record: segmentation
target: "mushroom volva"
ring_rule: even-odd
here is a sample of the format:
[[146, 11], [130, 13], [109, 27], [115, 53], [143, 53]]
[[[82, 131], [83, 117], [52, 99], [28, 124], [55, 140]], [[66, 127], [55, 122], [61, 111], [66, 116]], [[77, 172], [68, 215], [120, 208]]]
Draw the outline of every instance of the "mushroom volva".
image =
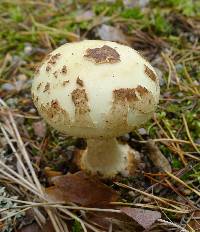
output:
[[41, 65], [37, 70], [32, 85], [32, 95], [34, 104], [43, 118], [55, 129], [68, 135], [87, 139], [87, 149], [80, 151], [81, 156], [80, 163], [81, 168], [92, 174], [99, 174], [105, 177], [112, 177], [119, 173], [131, 173], [135, 167], [135, 152], [126, 144], [122, 144], [117, 141], [116, 137], [132, 131], [137, 127], [145, 123], [152, 115], [158, 103], [160, 91], [158, 78], [153, 68], [138, 52], [131, 48], [114, 42], [97, 40], [85, 40], [80, 42], [68, 43], [63, 45], [52, 52], [44, 59]]

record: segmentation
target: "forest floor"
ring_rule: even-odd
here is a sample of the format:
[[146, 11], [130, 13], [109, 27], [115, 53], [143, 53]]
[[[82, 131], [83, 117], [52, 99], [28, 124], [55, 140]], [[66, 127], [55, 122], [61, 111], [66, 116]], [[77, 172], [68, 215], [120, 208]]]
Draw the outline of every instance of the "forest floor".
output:
[[[87, 0], [67, 1], [61, 0], [55, 1], [35, 0], [1, 0], [0, 7], [0, 231], [5, 232], [15, 231], [19, 232], [48, 231], [64, 232], [109, 231], [200, 231], [200, 87], [200, 1], [190, 0], [178, 0], [92, 1]], [[42, 120], [32, 102], [30, 91], [35, 68], [50, 51], [67, 42], [79, 41], [85, 39], [98, 39], [116, 41], [127, 45], [139, 51], [154, 67], [160, 79], [161, 93], [159, 105], [152, 119], [141, 128], [119, 138], [138, 151], [141, 156], [141, 162], [135, 175], [126, 178], [119, 175], [112, 180], [100, 180], [85, 176], [73, 162], [73, 153], [76, 148], [83, 148], [87, 145], [84, 140], [70, 137], [62, 134], [53, 129]]]

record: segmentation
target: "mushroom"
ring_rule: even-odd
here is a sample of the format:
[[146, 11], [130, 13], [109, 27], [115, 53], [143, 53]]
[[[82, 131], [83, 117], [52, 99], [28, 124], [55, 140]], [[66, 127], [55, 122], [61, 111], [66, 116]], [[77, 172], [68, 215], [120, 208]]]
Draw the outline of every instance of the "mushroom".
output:
[[132, 131], [139, 126], [145, 123], [152, 115], [158, 103], [160, 90], [158, 78], [153, 68], [138, 52], [131, 48], [114, 42], [97, 40], [85, 40], [80, 42], [68, 43], [58, 48], [48, 55], [37, 70], [32, 86], [32, 96], [35, 105], [41, 115], [51, 126], [59, 131], [69, 135], [87, 139], [87, 150], [79, 150], [79, 163], [81, 168], [92, 174], [99, 174], [105, 177], [113, 177], [118, 173], [128, 174], [132, 173], [135, 169], [137, 159], [136, 152], [126, 144], [122, 144], [115, 138], [121, 135]]

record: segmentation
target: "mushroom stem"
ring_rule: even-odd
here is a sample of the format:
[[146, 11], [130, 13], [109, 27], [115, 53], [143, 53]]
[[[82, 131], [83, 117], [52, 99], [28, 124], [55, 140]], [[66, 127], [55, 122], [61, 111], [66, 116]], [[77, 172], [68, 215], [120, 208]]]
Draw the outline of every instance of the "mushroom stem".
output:
[[112, 139], [88, 139], [87, 142], [88, 146], [86, 151], [85, 149], [81, 155], [81, 168], [91, 173], [92, 174], [99, 174], [103, 176], [104, 177], [112, 177], [119, 173], [124, 174], [122, 175], [127, 175], [134, 171], [137, 161], [134, 150], [130, 148], [127, 144], [121, 144], [114, 138], [110, 138]]

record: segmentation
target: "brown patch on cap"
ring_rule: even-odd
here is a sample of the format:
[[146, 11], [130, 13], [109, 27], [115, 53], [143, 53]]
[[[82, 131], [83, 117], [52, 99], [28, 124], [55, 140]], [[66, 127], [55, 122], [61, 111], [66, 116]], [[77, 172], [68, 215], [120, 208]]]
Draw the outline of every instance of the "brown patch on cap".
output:
[[61, 54], [59, 53], [56, 54], [51, 56], [52, 57], [48, 60], [48, 64], [56, 64], [56, 62], [59, 56], [61, 56]]
[[35, 99], [35, 95], [32, 91], [32, 99], [34, 102]]
[[40, 70], [42, 64], [39, 64], [35, 66], [34, 71], [35, 74], [39, 74]]
[[81, 80], [78, 76], [76, 83], [82, 87], [84, 86], [83, 80]]
[[138, 85], [136, 89], [135, 89], [139, 94], [141, 97], [149, 93], [149, 92], [145, 87]]
[[49, 53], [50, 56], [47, 56], [49, 57], [44, 60], [47, 60], [48, 58], [51, 57], [50, 58], [47, 63], [46, 70], [47, 72], [51, 70], [51, 66], [55, 64], [56, 64], [56, 62], [58, 58], [58, 57], [62, 54], [58, 53], [54, 55], [50, 55]]
[[73, 101], [76, 109], [76, 113], [77, 112], [80, 114], [84, 114], [88, 112], [90, 112], [90, 110], [88, 104], [88, 100], [87, 95], [85, 89], [76, 89], [71, 93], [72, 99]]
[[41, 87], [42, 83], [39, 83], [37, 87], [37, 89], [38, 91]]
[[[45, 56], [41, 63], [36, 66], [35, 69], [35, 74], [39, 74], [40, 69], [41, 67], [44, 63], [46, 61], [51, 57], [51, 54], [49, 54]], [[46, 67], [46, 71], [50, 71], [50, 67], [48, 67], [50, 66]]]
[[68, 82], [69, 84], [69, 80], [65, 80], [67, 81], [63, 81], [62, 85], [65, 86]]
[[45, 92], [49, 90], [50, 88], [50, 83], [46, 82], [48, 83], [46, 84], [44, 89], [43, 92]]
[[153, 94], [148, 90], [145, 87], [138, 85], [136, 89], [135, 89], [139, 95], [141, 99], [136, 102], [135, 103], [133, 107], [142, 113], [145, 114], [153, 112], [155, 108], [155, 102]]
[[59, 105], [58, 100], [52, 100], [51, 103], [51, 107], [53, 107], [55, 109], [59, 109]]
[[65, 128], [65, 125], [68, 126], [70, 125], [70, 121], [68, 113], [60, 106], [58, 100], [56, 99], [54, 100], [52, 100], [51, 103], [41, 104], [39, 108], [39, 110], [43, 116], [44, 114], [46, 118], [47, 118], [49, 123], [52, 124], [53, 127], [58, 128], [56, 127], [63, 128], [61, 127]]
[[90, 110], [88, 102], [88, 98], [85, 89], [78, 89], [78, 88], [72, 91], [74, 92], [71, 93], [73, 104], [74, 102], [75, 108], [75, 117], [74, 126], [87, 127], [92, 127], [93, 125], [92, 121], [89, 114]]
[[51, 69], [50, 65], [47, 65], [46, 67], [46, 71], [49, 72]]
[[96, 48], [92, 49], [88, 48], [86, 51], [86, 54], [83, 56], [86, 57], [93, 61], [97, 64], [108, 63], [115, 63], [120, 61], [120, 56], [118, 52], [110, 46], [104, 45], [104, 46], [100, 48]]
[[122, 131], [122, 132], [130, 129], [128, 123], [128, 112], [131, 111], [137, 110], [138, 111], [142, 114], [147, 114], [149, 117], [149, 114], [153, 112], [155, 108], [155, 101], [153, 96], [151, 92], [146, 89], [145, 87], [139, 85], [135, 88], [127, 88], [115, 89], [113, 92], [113, 99], [112, 106], [108, 114], [106, 115], [105, 120], [105, 127], [114, 129], [114, 130], [118, 131]]
[[32, 93], [32, 99], [35, 105], [36, 105], [39, 99], [37, 95], [36, 97], [34, 93]]
[[66, 74], [67, 74], [67, 66], [65, 64], [62, 68], [61, 73]]
[[122, 89], [117, 89], [113, 91], [113, 94], [114, 102], [124, 101], [128, 101], [128, 102], [137, 100], [137, 95], [136, 97], [135, 89], [127, 88], [120, 88]]
[[150, 68], [145, 65], [144, 64], [145, 68], [145, 73], [151, 80], [156, 81], [157, 80], [157, 76], [155, 74]]
[[53, 75], [56, 79], [58, 76], [58, 71], [54, 71], [56, 72], [53, 72]]
[[127, 127], [128, 129], [128, 118], [127, 120], [129, 108], [138, 100], [135, 89], [133, 88], [122, 88], [120, 89], [115, 89], [113, 92], [113, 101], [112, 106], [109, 113], [108, 114], [105, 119], [106, 125], [106, 127], [114, 129], [116, 129], [116, 131], [120, 131], [118, 130], [124, 131]]

